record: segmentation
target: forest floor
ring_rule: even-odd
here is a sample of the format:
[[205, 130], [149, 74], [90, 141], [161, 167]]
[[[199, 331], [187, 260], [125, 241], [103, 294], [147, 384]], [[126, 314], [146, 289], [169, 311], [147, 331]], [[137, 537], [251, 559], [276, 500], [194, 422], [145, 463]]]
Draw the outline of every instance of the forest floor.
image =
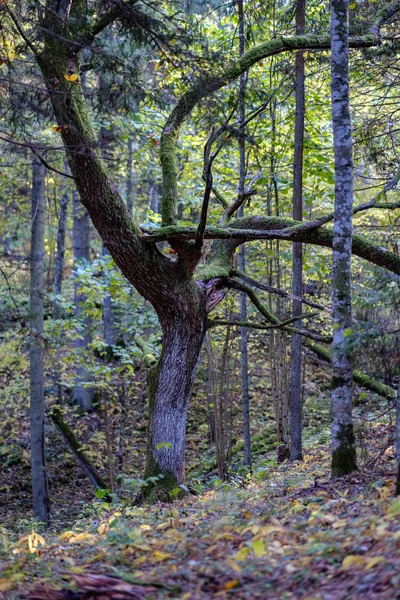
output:
[[39, 535], [34, 529], [18, 532], [3, 528], [3, 541], [0, 553], [0, 598], [10, 600], [18, 598], [41, 599], [164, 599], [199, 600], [204, 598], [338, 600], [348, 598], [391, 600], [400, 597], [400, 499], [394, 499], [395, 465], [388, 424], [371, 421], [365, 436], [362, 465], [357, 473], [341, 479], [329, 479], [330, 446], [308, 439], [304, 463], [274, 465], [271, 453], [258, 458], [252, 477], [234, 477], [226, 485], [215, 479], [213, 486], [174, 504], [161, 504], [150, 507], [135, 507], [126, 502], [116, 505], [105, 504], [99, 499], [86, 506], [83, 514], [66, 530], [61, 521], [50, 530]]

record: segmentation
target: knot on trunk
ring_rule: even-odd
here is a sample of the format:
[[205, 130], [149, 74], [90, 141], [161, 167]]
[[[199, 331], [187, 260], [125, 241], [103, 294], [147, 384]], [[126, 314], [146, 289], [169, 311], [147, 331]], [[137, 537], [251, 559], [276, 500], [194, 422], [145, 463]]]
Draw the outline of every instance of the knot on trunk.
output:
[[200, 288], [204, 290], [206, 295], [206, 312], [209, 313], [221, 302], [225, 295], [225, 291], [222, 287], [222, 282], [221, 278], [214, 278], [206, 283], [202, 282], [197, 282]]

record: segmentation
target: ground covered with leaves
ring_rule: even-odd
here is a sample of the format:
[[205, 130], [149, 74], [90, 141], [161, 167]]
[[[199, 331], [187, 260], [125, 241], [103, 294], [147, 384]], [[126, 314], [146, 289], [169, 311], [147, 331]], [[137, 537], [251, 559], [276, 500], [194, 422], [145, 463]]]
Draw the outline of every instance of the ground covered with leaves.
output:
[[0, 580], [0, 599], [58, 599], [71, 598], [136, 599], [171, 598], [193, 600], [205, 598], [239, 598], [337, 600], [348, 598], [400, 599], [400, 499], [394, 499], [395, 467], [392, 447], [382, 441], [390, 439], [389, 425], [375, 422], [370, 424], [363, 444], [368, 451], [358, 473], [339, 480], [329, 478], [329, 447], [310, 438], [303, 463], [275, 465], [272, 452], [260, 457], [251, 477], [234, 477], [227, 484], [216, 480], [207, 489], [173, 504], [161, 504], [151, 507], [135, 507], [126, 502], [110, 505], [98, 499], [87, 505], [73, 527], [39, 533], [34, 528], [20, 535], [3, 528], [2, 573]]

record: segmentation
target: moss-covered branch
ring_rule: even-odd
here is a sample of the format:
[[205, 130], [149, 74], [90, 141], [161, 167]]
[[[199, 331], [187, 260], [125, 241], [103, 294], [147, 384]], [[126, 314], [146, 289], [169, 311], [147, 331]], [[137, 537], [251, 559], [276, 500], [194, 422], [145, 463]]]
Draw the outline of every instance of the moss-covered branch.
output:
[[[358, 370], [353, 370], [353, 380], [361, 386], [387, 399], [394, 400], [396, 393], [394, 389], [375, 379], [365, 374]], [[327, 362], [331, 363], [331, 353], [329, 349], [311, 340], [305, 340], [305, 345], [317, 355], [321, 359]]]
[[[262, 217], [256, 216], [237, 219], [226, 228], [208, 226], [204, 233], [204, 239], [224, 240], [213, 243], [209, 263], [199, 266], [197, 279], [205, 280], [221, 276], [228, 276], [231, 266], [231, 258], [236, 247], [243, 243], [256, 240], [275, 239], [282, 239], [288, 241], [295, 241], [327, 247], [332, 247], [333, 232], [329, 230], [320, 228], [314, 229], [305, 229], [302, 222], [278, 217]], [[354, 235], [352, 247], [353, 254], [381, 267], [385, 268], [400, 275], [400, 256], [370, 241], [359, 235]], [[143, 236], [144, 241], [151, 242], [177, 240], [194, 240], [196, 232], [196, 227], [187, 227], [172, 226], [163, 227], [157, 231]]]

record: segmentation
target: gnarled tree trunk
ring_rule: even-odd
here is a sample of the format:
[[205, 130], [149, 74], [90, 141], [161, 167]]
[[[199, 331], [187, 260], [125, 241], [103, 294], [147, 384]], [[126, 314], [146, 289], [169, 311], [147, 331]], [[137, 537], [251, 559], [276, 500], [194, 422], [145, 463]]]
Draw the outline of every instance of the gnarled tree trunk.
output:
[[147, 456], [145, 478], [161, 476], [156, 486], [149, 483], [144, 491], [146, 496], [162, 500], [167, 500], [180, 493], [179, 485], [183, 484], [185, 476], [185, 442], [186, 420], [191, 391], [202, 344], [206, 333], [206, 310], [205, 295], [199, 287], [197, 291], [193, 286], [192, 290], [188, 289], [181, 305], [177, 304], [172, 315], [169, 309], [166, 315], [160, 314], [163, 331], [163, 347], [159, 361], [152, 369], [149, 376], [149, 416]]

